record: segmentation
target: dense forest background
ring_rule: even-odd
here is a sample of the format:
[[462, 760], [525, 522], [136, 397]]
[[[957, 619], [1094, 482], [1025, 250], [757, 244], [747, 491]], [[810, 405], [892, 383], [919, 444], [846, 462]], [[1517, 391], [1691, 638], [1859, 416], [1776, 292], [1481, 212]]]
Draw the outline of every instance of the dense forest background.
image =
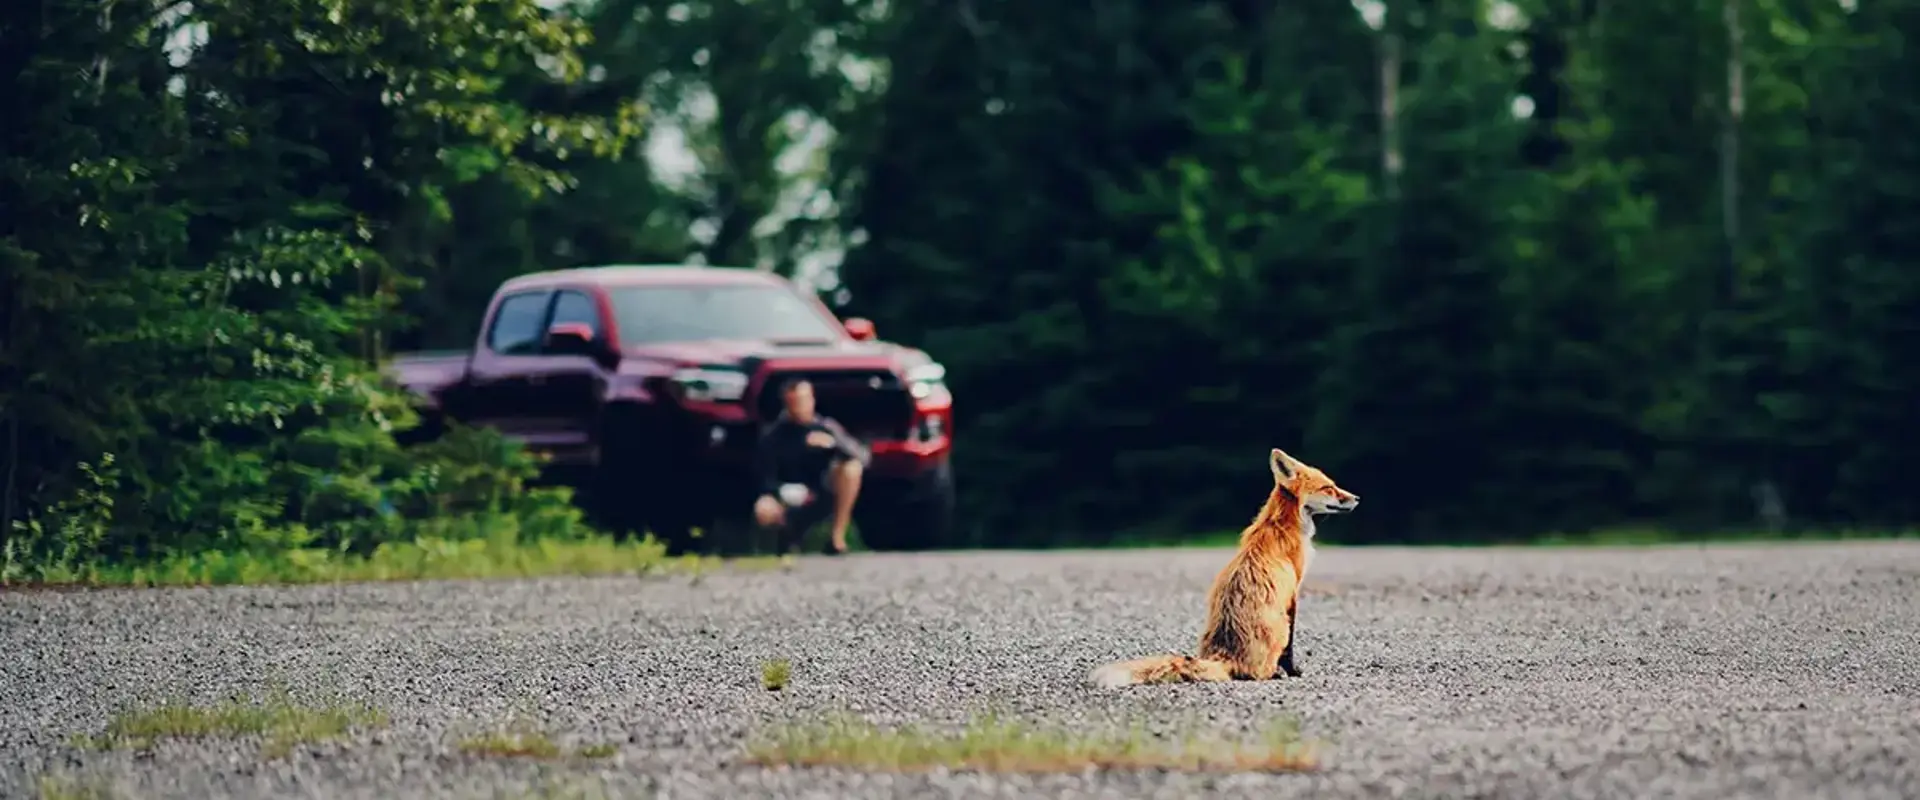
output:
[[1108, 0], [1095, 6], [988, 0], [382, 0], [37, 0], [0, 18], [0, 414], [7, 566], [241, 548], [357, 547], [498, 518], [562, 535], [577, 524], [561, 495], [525, 490], [525, 459], [480, 432], [414, 450], [392, 444], [408, 413], [375, 370], [396, 349], [467, 346], [486, 296], [508, 275], [577, 264], [690, 260], [777, 269], [818, 287], [831, 304], [944, 361], [957, 398], [962, 527], [978, 546], [1095, 542], [1132, 532], [1237, 528], [1265, 492], [1264, 448], [1284, 446], [1369, 500], [1335, 535], [1344, 541], [1436, 541], [1640, 525], [1686, 530], [1884, 528], [1920, 520], [1920, 209], [1920, 0], [1595, 0], [1280, 2]]

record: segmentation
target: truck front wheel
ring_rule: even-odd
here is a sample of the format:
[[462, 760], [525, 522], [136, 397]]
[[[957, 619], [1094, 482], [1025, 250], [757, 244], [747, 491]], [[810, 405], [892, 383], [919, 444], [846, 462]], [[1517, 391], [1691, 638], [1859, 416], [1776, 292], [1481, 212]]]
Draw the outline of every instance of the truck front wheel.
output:
[[942, 461], [937, 467], [913, 479], [905, 480], [872, 481], [862, 488], [854, 513], [859, 535], [868, 548], [877, 551], [905, 551], [940, 549], [951, 545], [955, 500], [955, 485], [950, 461]]

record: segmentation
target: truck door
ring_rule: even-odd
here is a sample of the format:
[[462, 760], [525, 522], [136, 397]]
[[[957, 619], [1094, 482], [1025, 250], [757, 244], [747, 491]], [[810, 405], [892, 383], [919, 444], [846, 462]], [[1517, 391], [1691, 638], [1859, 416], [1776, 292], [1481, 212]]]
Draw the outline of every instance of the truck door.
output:
[[[552, 454], [560, 463], [593, 463], [597, 460], [592, 449], [600, 404], [610, 378], [609, 368], [613, 365], [590, 355], [543, 351], [538, 364], [530, 375], [537, 419], [529, 420], [531, 441]], [[577, 288], [562, 288], [555, 293], [549, 318], [543, 331], [562, 324], [585, 324], [591, 331], [592, 341], [607, 345], [608, 327], [602, 318], [598, 304], [588, 290]]]
[[487, 332], [470, 362], [463, 417], [472, 425], [492, 427], [510, 438], [526, 441], [530, 404], [536, 402], [535, 387], [530, 379], [542, 358], [540, 350], [553, 291], [548, 289], [531, 289], [503, 296], [492, 314]]

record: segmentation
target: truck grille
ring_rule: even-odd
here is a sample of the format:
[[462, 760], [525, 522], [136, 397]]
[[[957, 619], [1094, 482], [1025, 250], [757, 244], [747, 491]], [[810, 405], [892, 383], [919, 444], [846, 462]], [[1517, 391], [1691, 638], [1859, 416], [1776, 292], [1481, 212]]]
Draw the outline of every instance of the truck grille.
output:
[[769, 373], [755, 400], [755, 407], [762, 420], [773, 420], [783, 411], [781, 388], [793, 379], [806, 378], [814, 388], [818, 412], [837, 421], [851, 433], [866, 440], [901, 440], [906, 438], [913, 414], [913, 404], [906, 387], [898, 377], [884, 370], [821, 370], [805, 371], [777, 370]]

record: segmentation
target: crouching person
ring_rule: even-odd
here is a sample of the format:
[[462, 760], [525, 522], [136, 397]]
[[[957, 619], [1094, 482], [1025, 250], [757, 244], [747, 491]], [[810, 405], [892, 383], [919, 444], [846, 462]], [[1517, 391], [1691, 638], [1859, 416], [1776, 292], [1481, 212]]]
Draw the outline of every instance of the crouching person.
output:
[[864, 471], [871, 457], [866, 447], [834, 420], [816, 413], [813, 386], [802, 378], [782, 386], [784, 412], [764, 429], [757, 444], [756, 469], [759, 492], [753, 509], [759, 526], [777, 531], [780, 551], [793, 550], [810, 527], [831, 516], [831, 537], [825, 553], [839, 556], [847, 551], [846, 535]]

